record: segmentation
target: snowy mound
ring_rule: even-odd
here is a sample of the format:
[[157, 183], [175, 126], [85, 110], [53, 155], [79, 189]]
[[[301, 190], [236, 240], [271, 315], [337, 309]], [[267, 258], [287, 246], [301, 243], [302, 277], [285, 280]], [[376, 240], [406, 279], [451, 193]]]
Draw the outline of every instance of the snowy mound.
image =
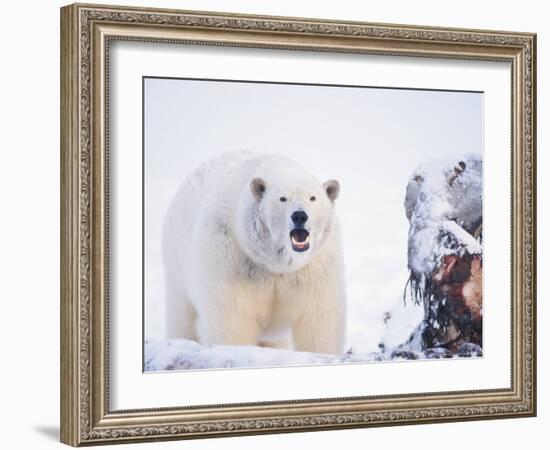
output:
[[477, 155], [465, 155], [461, 158], [433, 160], [420, 164], [412, 174], [406, 189], [405, 208], [407, 217], [410, 223], [408, 253], [408, 266], [417, 279], [435, 271], [445, 255], [480, 254], [482, 253], [481, 245], [474, 236], [482, 223], [482, 164], [481, 157]]
[[350, 352], [337, 356], [333, 355], [251, 346], [236, 346], [220, 345], [212, 346], [199, 344], [193, 341], [180, 339], [145, 341], [144, 371], [153, 371], [182, 370], [188, 369], [195, 370], [199, 369], [232, 368], [267, 367], [284, 366], [297, 366], [317, 364], [325, 364], [359, 362], [381, 361], [385, 358], [380, 353], [371, 353], [355, 354]]
[[355, 353], [350, 350], [344, 354], [336, 356], [327, 354], [311, 353], [251, 346], [212, 346], [202, 345], [192, 341], [180, 339], [146, 341], [144, 351], [145, 356], [144, 371], [149, 372], [161, 371], [236, 368], [318, 365], [350, 363], [365, 363], [386, 361], [478, 356], [477, 349], [464, 348], [459, 354], [452, 355], [432, 350], [425, 352], [404, 351], [385, 353]]
[[[469, 154], [461, 157], [427, 161], [419, 165], [410, 177], [406, 190], [405, 211], [410, 224], [408, 240], [408, 267], [411, 273], [404, 292], [405, 305], [416, 304], [423, 307], [423, 317], [406, 342], [398, 346], [395, 353], [410, 351], [437, 354], [445, 352], [451, 355], [471, 351], [481, 356], [482, 286], [482, 261], [483, 257], [482, 238], [482, 161], [480, 156]], [[383, 347], [395, 344], [396, 331], [403, 328], [403, 314], [394, 313], [396, 320], [389, 321], [386, 336], [382, 341]]]

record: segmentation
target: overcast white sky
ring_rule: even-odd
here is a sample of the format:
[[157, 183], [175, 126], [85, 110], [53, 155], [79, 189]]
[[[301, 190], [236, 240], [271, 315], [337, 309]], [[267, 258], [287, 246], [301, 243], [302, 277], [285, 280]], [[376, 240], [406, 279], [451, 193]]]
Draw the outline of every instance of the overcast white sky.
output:
[[145, 338], [163, 338], [164, 315], [162, 263], [160, 253], [161, 225], [170, 200], [184, 178], [202, 162], [228, 150], [243, 149], [284, 154], [296, 160], [322, 181], [333, 177], [340, 181], [341, 190], [337, 205], [344, 241], [349, 317], [348, 343], [363, 351], [375, 350], [383, 330], [382, 314], [400, 300], [407, 277], [407, 239], [408, 225], [403, 204], [407, 180], [417, 164], [429, 158], [475, 152], [482, 154], [483, 136], [483, 95], [479, 93], [449, 92], [350, 87], [336, 87], [159, 79], [147, 78], [145, 82], [145, 213]]

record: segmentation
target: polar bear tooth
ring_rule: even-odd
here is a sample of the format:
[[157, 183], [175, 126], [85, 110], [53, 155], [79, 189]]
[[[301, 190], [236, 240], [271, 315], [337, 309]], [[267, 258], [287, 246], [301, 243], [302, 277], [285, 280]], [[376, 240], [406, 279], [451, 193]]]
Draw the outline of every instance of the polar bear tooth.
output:
[[304, 241], [300, 242], [298, 241], [293, 237], [291, 237], [291, 240], [294, 245], [300, 248], [305, 246], [309, 241], [309, 236], [307, 236]]

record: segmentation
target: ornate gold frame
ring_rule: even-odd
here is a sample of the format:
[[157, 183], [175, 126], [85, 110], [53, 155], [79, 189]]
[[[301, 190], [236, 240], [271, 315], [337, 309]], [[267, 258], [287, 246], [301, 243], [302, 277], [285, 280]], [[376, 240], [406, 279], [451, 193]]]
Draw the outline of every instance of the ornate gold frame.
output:
[[[525, 33], [441, 28], [199, 12], [76, 4], [61, 8], [61, 441], [74, 446], [135, 441], [284, 432], [526, 416], [536, 415], [536, 339], [535, 331], [536, 247], [535, 74], [536, 35]], [[319, 51], [505, 61], [512, 66], [512, 288], [512, 384], [510, 388], [495, 390], [277, 402], [150, 410], [110, 411], [108, 394], [107, 270], [108, 154], [107, 65], [110, 41], [117, 39]]]

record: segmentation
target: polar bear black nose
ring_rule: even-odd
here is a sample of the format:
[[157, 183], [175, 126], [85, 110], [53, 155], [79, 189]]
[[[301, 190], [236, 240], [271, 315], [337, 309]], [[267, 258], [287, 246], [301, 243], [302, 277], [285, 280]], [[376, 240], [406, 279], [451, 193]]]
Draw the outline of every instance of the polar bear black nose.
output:
[[293, 222], [296, 226], [302, 226], [306, 223], [308, 219], [308, 215], [303, 211], [299, 210], [300, 211], [295, 211], [291, 216], [291, 218]]

